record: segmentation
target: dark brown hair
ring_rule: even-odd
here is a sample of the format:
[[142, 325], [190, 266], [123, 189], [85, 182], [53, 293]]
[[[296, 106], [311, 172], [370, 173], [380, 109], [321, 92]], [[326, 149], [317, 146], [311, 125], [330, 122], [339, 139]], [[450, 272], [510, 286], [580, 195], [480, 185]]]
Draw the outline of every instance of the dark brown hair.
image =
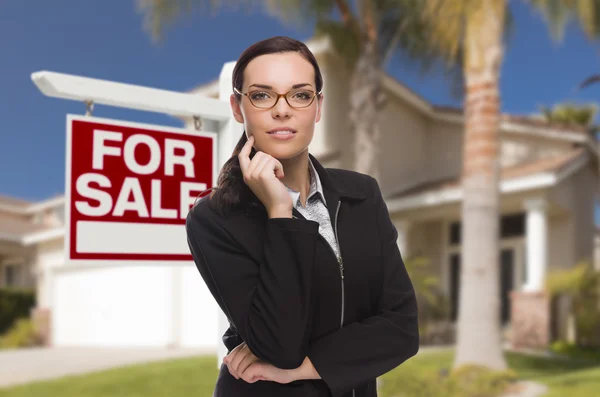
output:
[[[212, 192], [210, 198], [211, 204], [219, 213], [224, 214], [233, 209], [239, 209], [245, 207], [262, 207], [262, 205], [244, 181], [238, 158], [239, 153], [247, 141], [246, 131], [244, 131], [235, 148], [230, 158], [223, 166], [218, 178], [216, 187]], [[232, 74], [232, 88], [242, 91], [244, 80], [244, 72], [250, 61], [259, 56], [269, 54], [291, 52], [297, 52], [314, 66], [316, 91], [321, 92], [323, 81], [319, 66], [315, 57], [305, 44], [297, 40], [288, 37], [276, 36], [258, 42], [250, 46], [242, 53], [237, 61]], [[241, 102], [241, 96], [235, 93], [237, 100]], [[256, 152], [253, 147], [250, 158], [254, 156]]]

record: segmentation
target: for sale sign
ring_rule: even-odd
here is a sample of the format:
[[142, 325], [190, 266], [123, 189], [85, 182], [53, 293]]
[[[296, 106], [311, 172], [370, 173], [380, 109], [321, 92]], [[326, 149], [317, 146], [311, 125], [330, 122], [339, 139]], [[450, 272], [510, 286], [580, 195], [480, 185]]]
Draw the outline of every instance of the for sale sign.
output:
[[191, 260], [185, 232], [185, 220], [189, 210], [199, 195], [215, 184], [216, 162], [216, 133], [198, 132], [181, 129], [88, 117], [69, 115], [67, 121], [66, 176], [66, 249], [68, 262], [107, 260], [156, 260], [160, 261]]

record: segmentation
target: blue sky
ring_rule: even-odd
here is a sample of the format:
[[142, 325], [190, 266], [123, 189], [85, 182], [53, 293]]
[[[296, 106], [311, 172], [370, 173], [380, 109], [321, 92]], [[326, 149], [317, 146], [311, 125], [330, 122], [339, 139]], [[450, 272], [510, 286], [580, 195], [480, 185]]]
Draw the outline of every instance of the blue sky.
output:
[[[38, 1], [28, 0], [4, 0], [0, 6], [0, 120], [0, 193], [30, 200], [40, 200], [62, 193], [64, 188], [65, 118], [66, 113], [83, 114], [86, 107], [81, 103], [46, 97], [41, 94], [31, 81], [30, 74], [41, 69], [175, 90], [188, 90], [199, 84], [213, 80], [218, 74], [224, 62], [236, 59], [241, 51], [255, 41], [275, 35], [287, 35], [303, 40], [311, 37], [311, 26], [300, 28], [280, 23], [277, 19], [256, 11], [252, 12], [224, 10], [213, 16], [197, 14], [183, 19], [167, 30], [164, 41], [157, 45], [143, 29], [143, 17], [136, 11], [135, 0], [117, 0], [98, 2], [75, 0]], [[578, 93], [574, 89], [582, 79], [600, 70], [598, 46], [588, 42], [578, 28], [571, 26], [561, 44], [552, 41], [540, 16], [525, 6], [516, 6], [515, 11], [516, 30], [508, 48], [502, 72], [503, 111], [519, 114], [529, 114], [537, 111], [540, 105], [550, 105], [563, 101], [587, 102], [596, 101], [600, 95], [600, 85]], [[394, 61], [388, 72], [434, 104], [460, 106], [449, 94], [448, 85], [439, 76], [421, 78], [419, 74]], [[164, 115], [97, 106], [93, 114], [97, 116], [176, 126], [181, 126], [179, 121]]]

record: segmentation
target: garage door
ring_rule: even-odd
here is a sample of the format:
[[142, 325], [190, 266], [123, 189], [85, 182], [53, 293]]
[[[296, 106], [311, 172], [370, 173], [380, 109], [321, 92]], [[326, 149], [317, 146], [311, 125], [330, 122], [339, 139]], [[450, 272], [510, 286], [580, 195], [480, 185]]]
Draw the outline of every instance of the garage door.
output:
[[214, 302], [193, 264], [184, 266], [180, 263], [174, 266], [138, 265], [125, 264], [120, 266], [93, 268], [62, 268], [54, 273], [53, 294], [53, 345], [58, 346], [165, 346], [171, 345], [198, 346], [215, 349], [218, 341], [217, 322], [217, 306]]

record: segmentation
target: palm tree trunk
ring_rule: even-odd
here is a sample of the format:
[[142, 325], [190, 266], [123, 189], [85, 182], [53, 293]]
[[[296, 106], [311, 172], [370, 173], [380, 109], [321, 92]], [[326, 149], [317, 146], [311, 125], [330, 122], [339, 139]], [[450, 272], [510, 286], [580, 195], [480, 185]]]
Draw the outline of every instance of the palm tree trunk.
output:
[[368, 174], [376, 179], [380, 178], [378, 162], [380, 133], [378, 115], [378, 103], [381, 91], [380, 68], [379, 56], [375, 42], [367, 41], [358, 59], [353, 71], [351, 85], [350, 108], [350, 118], [354, 131], [354, 170], [358, 172]]
[[465, 133], [463, 151], [462, 254], [457, 350], [454, 367], [466, 364], [478, 364], [494, 369], [505, 369], [506, 365], [501, 346], [498, 225], [499, 197], [498, 187], [499, 179], [499, 132], [500, 110], [499, 76], [503, 55], [502, 32], [504, 20], [505, 0], [481, 0], [478, 9], [471, 13], [467, 22], [465, 65], [466, 97], [465, 112]]

